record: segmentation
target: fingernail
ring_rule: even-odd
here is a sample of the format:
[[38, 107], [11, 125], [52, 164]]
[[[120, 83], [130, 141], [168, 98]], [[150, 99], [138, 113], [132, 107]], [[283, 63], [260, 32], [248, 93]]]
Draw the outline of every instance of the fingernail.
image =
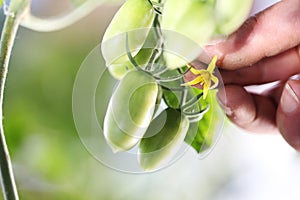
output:
[[288, 79], [293, 80], [300, 80], [300, 74], [297, 74], [292, 76]]
[[299, 102], [299, 97], [289, 83], [287, 83], [283, 91], [280, 104], [283, 111], [284, 112], [288, 114], [291, 113], [293, 113], [299, 105], [300, 101]]
[[225, 54], [224, 56], [224, 54], [218, 46], [219, 45], [208, 45], [203, 48], [205, 48], [205, 52], [212, 58], [215, 56], [219, 57], [218, 58], [217, 64], [215, 64], [219, 67], [222, 66], [222, 63], [224, 59]]
[[233, 112], [231, 108], [227, 106], [227, 100], [226, 96], [225, 91], [226, 90], [223, 89], [219, 90], [219, 91], [217, 95], [217, 100], [220, 106], [224, 111], [227, 116], [232, 116], [233, 114]]

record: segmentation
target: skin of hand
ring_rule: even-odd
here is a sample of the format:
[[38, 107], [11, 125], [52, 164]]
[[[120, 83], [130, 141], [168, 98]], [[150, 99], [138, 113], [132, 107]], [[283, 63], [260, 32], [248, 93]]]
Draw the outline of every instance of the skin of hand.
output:
[[[271, 133], [280, 132], [288, 143], [299, 152], [300, 150], [300, 76], [294, 76], [293, 80], [289, 77], [300, 73], [300, 0], [282, 0], [247, 20], [237, 31], [229, 36], [224, 41], [205, 47], [210, 56], [218, 55], [218, 60], [217, 64], [221, 73], [225, 87], [221, 89], [218, 94], [218, 99], [226, 114], [231, 121], [240, 127], [251, 132]], [[278, 81], [277, 86], [262, 93], [256, 94], [245, 89], [245, 86], [265, 84], [274, 81]]]

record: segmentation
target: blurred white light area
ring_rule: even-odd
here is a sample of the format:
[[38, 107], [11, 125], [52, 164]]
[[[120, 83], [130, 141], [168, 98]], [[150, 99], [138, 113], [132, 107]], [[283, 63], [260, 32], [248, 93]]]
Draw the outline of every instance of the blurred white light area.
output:
[[[114, 199], [149, 200], [155, 199], [162, 200], [266, 200], [270, 199], [275, 200], [300, 200], [300, 194], [299, 188], [300, 182], [300, 164], [299, 155], [284, 141], [280, 135], [255, 135], [246, 133], [231, 125], [225, 129], [222, 137], [212, 152], [205, 159], [201, 160], [197, 159], [197, 155], [193, 150], [189, 150], [181, 159], [171, 166], [160, 171], [151, 174], [137, 175], [119, 173], [109, 169], [105, 169], [106, 174], [109, 178], [103, 185], [95, 184], [97, 188], [102, 187], [102, 190], [110, 184], [114, 185], [114, 188], [119, 188], [115, 194]], [[94, 179], [99, 180], [104, 178], [100, 176], [97, 178], [96, 173]], [[99, 169], [99, 164], [94, 166]]]
[[251, 15], [252, 15], [263, 10], [268, 7], [280, 1], [281, 0], [255, 0], [253, 6], [251, 13]]
[[[219, 193], [216, 200], [242, 199], [245, 200], [257, 200], [270, 199], [275, 200], [286, 199], [293, 200], [300, 199], [300, 192], [298, 188], [300, 183], [300, 163], [299, 156], [284, 140], [280, 135], [255, 135], [244, 132], [234, 127], [232, 127], [226, 131], [231, 137], [234, 137], [231, 142], [236, 143], [236, 147], [232, 149], [233, 153], [231, 155], [235, 157], [234, 163], [236, 163], [237, 167], [232, 178]], [[228, 132], [232, 130], [232, 134]]]

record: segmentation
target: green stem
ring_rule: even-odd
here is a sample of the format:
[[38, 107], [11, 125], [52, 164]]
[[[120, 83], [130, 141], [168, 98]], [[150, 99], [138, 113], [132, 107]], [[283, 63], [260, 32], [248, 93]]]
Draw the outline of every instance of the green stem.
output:
[[[188, 91], [186, 89], [182, 91], [181, 95], [180, 106], [181, 108], [185, 105]], [[178, 68], [178, 72], [181, 74], [185, 74], [181, 68]], [[184, 77], [182, 77], [181, 80], [181, 84], [185, 83], [184, 82]]]
[[4, 197], [7, 200], [17, 200], [19, 199], [14, 178], [11, 162], [8, 149], [5, 138], [3, 126], [3, 102], [5, 83], [8, 71], [8, 67], [13, 45], [15, 38], [20, 22], [22, 16], [29, 4], [30, 0], [12, 0], [8, 11], [2, 31], [1, 39], [0, 44], [0, 167], [2, 188]]
[[45, 19], [38, 17], [35, 16], [30, 13], [28, 13], [21, 23], [22, 26], [35, 31], [44, 32], [57, 31], [67, 27], [73, 24], [83, 18], [89, 14], [99, 6], [105, 3], [118, 3], [122, 0], [87, 0], [79, 6], [69, 13], [65, 15], [48, 18]]

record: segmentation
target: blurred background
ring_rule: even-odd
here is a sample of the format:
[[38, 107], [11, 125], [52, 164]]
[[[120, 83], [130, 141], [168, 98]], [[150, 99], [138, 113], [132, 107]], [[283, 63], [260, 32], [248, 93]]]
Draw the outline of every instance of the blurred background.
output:
[[[81, 200], [92, 200], [96, 199], [107, 200], [148, 200], [152, 199], [165, 200], [227, 200], [238, 199], [249, 200], [282, 199], [295, 200], [300, 199], [300, 156], [284, 142], [281, 136], [269, 135], [255, 135], [246, 133], [227, 123], [221, 137], [213, 152], [206, 158], [200, 160], [192, 150], [188, 151], [182, 158], [170, 167], [151, 174], [137, 175], [122, 173], [106, 167], [93, 158], [81, 143], [75, 128], [72, 115], [72, 90], [77, 71], [84, 59], [93, 48], [100, 43], [104, 31], [119, 5], [107, 3], [99, 8], [77, 23], [63, 30], [49, 33], [39, 33], [20, 27], [12, 55], [6, 89], [4, 107], [4, 121], [6, 136], [13, 164], [21, 199], [64, 200], [68, 199]], [[62, 14], [72, 9], [71, 5], [62, 0], [33, 0], [32, 12], [39, 16], [46, 17]], [[276, 1], [259, 1], [255, 2], [253, 14]]]

